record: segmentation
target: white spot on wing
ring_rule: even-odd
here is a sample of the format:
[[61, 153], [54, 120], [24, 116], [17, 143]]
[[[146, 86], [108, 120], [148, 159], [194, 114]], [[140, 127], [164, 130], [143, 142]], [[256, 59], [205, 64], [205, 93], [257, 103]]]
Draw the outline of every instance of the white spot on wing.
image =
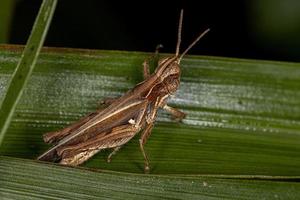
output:
[[128, 123], [133, 125], [136, 124], [135, 120], [134, 119], [130, 119], [128, 122]]

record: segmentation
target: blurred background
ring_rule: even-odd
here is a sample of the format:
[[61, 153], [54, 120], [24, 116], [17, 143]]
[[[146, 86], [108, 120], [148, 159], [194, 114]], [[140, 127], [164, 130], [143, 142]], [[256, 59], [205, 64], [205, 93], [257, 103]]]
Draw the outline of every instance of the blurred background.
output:
[[[153, 52], [157, 44], [163, 44], [162, 52], [172, 53], [175, 49], [179, 14], [181, 8], [184, 8], [183, 38], [182, 51], [199, 33], [207, 28], [211, 28], [211, 32], [189, 53], [192, 54], [273, 60], [292, 61], [300, 61], [300, 0], [239, 0], [223, 1], [219, 0], [195, 1], [176, 1], [166, 2], [156, 0], [135, 2], [125, 1], [87, 0], [83, 1], [69, 0], [59, 0], [49, 32], [44, 46], [118, 50], [139, 51]], [[25, 44], [42, 0], [0, 0], [0, 43], [19, 44]]]

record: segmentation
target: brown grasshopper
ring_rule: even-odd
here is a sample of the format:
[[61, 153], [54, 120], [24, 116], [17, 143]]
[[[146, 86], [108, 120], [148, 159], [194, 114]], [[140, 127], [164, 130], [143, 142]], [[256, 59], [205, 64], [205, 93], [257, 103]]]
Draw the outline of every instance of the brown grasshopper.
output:
[[158, 108], [162, 108], [170, 113], [175, 117], [180, 120], [185, 117], [185, 113], [178, 110], [167, 105], [167, 98], [178, 89], [180, 82], [180, 62], [182, 58], [209, 30], [208, 29], [198, 36], [180, 56], [179, 54], [183, 15], [183, 10], [181, 10], [179, 22], [177, 43], [175, 56], [159, 59], [158, 66], [153, 74], [150, 74], [149, 65], [149, 59], [146, 59], [143, 64], [143, 71], [144, 81], [138, 84], [132, 89], [119, 98], [107, 101], [108, 106], [104, 109], [100, 109], [95, 112], [90, 114], [71, 125], [61, 130], [44, 134], [43, 138], [46, 143], [56, 144], [37, 159], [47, 161], [59, 161], [60, 164], [76, 166], [84, 162], [103, 149], [114, 149], [109, 155], [106, 161], [110, 162], [112, 157], [118, 150], [138, 133], [143, 129], [139, 142], [140, 148], [144, 158], [145, 163], [144, 168], [145, 172], [149, 172], [149, 161], [144, 149], [144, 146], [151, 133], [157, 114]]

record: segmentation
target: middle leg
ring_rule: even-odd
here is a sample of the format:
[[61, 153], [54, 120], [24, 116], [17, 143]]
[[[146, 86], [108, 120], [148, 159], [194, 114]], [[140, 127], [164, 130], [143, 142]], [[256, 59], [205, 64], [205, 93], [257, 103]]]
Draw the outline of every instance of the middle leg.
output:
[[140, 148], [144, 158], [145, 163], [144, 166], [144, 172], [147, 173], [148, 173], [150, 169], [149, 164], [149, 160], [144, 148], [144, 146], [151, 133], [153, 127], [153, 123], [151, 123], [147, 125], [142, 134], [140, 139], [139, 140]]

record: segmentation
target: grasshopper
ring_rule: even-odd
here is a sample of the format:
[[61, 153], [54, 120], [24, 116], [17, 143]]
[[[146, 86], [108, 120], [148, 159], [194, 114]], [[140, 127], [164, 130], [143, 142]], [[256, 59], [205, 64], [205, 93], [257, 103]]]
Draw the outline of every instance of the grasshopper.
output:
[[71, 125], [61, 130], [47, 133], [42, 136], [46, 143], [54, 144], [54, 146], [38, 157], [38, 160], [47, 161], [57, 161], [62, 165], [76, 166], [84, 162], [103, 149], [113, 149], [106, 160], [110, 162], [112, 157], [118, 150], [138, 133], [142, 131], [139, 141], [139, 145], [144, 159], [144, 171], [149, 173], [149, 160], [144, 148], [145, 143], [150, 135], [156, 119], [158, 109], [162, 108], [179, 120], [185, 118], [185, 113], [167, 105], [167, 100], [170, 95], [176, 92], [180, 83], [180, 62], [182, 58], [209, 30], [208, 29], [198, 36], [180, 56], [179, 52], [180, 48], [183, 14], [183, 10], [181, 10], [179, 21], [177, 42], [175, 55], [170, 57], [164, 58], [159, 60], [158, 65], [153, 74], [150, 74], [149, 65], [149, 58], [143, 62], [143, 71], [144, 81], [138, 84], [122, 96], [118, 98], [106, 101], [107, 107], [96, 111], [88, 115]]

